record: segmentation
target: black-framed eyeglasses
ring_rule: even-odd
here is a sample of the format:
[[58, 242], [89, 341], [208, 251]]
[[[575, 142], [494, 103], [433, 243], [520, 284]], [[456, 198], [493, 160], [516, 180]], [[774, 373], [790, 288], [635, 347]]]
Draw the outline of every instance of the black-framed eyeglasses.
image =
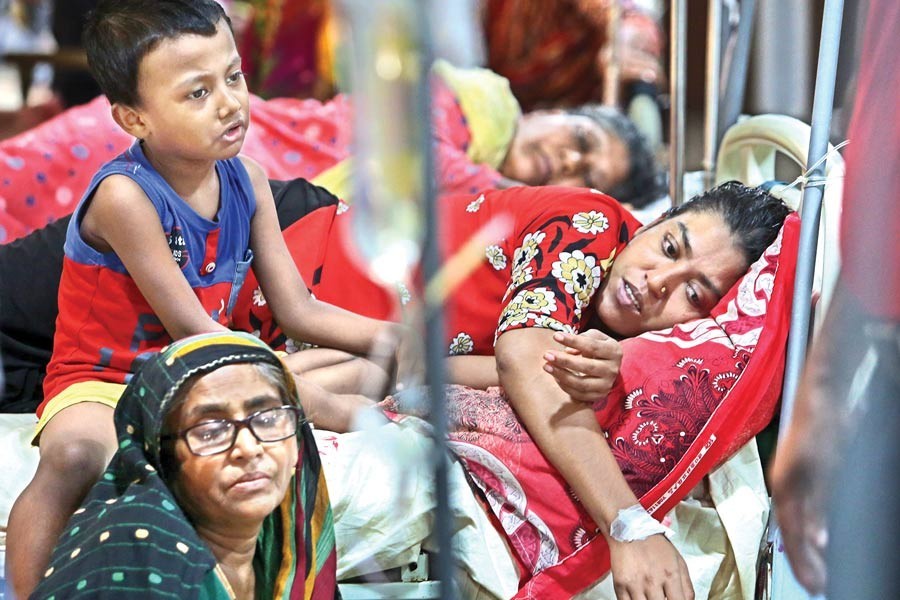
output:
[[280, 406], [255, 412], [243, 419], [219, 419], [204, 421], [173, 434], [161, 436], [161, 440], [183, 439], [192, 453], [198, 456], [208, 456], [224, 452], [232, 448], [241, 429], [246, 427], [259, 442], [274, 442], [281, 441], [296, 435], [301, 415], [300, 410], [294, 406]]

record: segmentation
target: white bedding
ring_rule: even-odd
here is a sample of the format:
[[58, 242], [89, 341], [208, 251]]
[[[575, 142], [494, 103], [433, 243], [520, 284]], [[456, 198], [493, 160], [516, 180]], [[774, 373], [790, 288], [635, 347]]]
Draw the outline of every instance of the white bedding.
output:
[[[424, 427], [412, 419], [402, 427], [394, 424], [378, 428], [374, 433], [358, 432], [340, 435], [322, 431], [315, 431], [334, 509], [338, 550], [338, 575], [340, 579], [413, 563], [423, 546], [428, 550], [434, 503], [430, 443], [423, 433]], [[709, 475], [700, 499], [685, 499], [668, 517], [676, 534], [674, 542], [688, 563], [697, 598], [753, 599], [756, 558], [768, 511], [768, 503], [755, 441], [751, 442], [736, 455]], [[516, 589], [518, 574], [502, 537], [498, 534], [468, 486], [461, 468], [455, 462], [450, 469], [456, 556], [464, 573], [465, 597], [508, 598]], [[35, 422], [34, 415], [0, 415], [0, 565], [2, 575], [7, 520], [11, 504], [33, 474], [39, 456], [36, 448], [28, 446]], [[578, 596], [579, 600], [614, 598], [609, 576]]]
[[0, 577], [5, 576], [6, 527], [11, 506], [18, 495], [30, 480], [36, 468], [39, 456], [38, 449], [29, 445], [37, 420], [33, 414], [0, 414], [0, 475]]

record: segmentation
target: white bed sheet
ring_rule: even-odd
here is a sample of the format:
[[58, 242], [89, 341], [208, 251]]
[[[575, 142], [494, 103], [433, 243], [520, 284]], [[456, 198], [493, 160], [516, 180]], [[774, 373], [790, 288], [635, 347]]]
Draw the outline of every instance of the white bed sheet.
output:
[[[334, 511], [338, 549], [338, 574], [341, 579], [413, 563], [422, 548], [428, 549], [435, 500], [432, 481], [431, 448], [425, 425], [412, 418], [402, 426], [389, 425], [374, 431], [338, 435], [324, 431], [315, 431]], [[687, 498], [667, 517], [676, 533], [674, 542], [687, 561], [697, 598], [753, 599], [756, 559], [768, 512], [768, 503], [756, 443], [752, 441], [728, 461], [709, 475], [700, 498]], [[454, 544], [467, 597], [506, 598], [514, 593], [519, 578], [504, 539], [496, 532], [482, 507], [470, 491], [462, 469], [454, 462], [449, 473], [453, 509]], [[0, 414], [0, 565], [0, 578], [3, 574], [6, 525], [11, 504], [30, 479], [38, 462], [38, 450], [29, 445], [35, 422], [34, 415]], [[611, 580], [608, 576], [578, 596], [579, 600], [614, 599]]]

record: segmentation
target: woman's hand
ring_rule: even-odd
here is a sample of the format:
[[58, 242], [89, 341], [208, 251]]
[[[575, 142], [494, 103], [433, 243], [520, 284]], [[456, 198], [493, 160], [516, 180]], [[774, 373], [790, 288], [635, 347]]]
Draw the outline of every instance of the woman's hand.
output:
[[620, 370], [622, 358], [622, 351], [619, 342], [597, 330], [590, 330], [577, 335], [559, 332], [554, 334], [553, 339], [565, 347], [564, 352], [553, 350], [548, 351], [543, 355], [545, 362], [543, 370], [553, 376], [560, 388], [576, 401], [591, 403], [607, 395], [612, 388]]
[[621, 19], [616, 40], [607, 42], [597, 55], [597, 66], [602, 74], [610, 67], [615, 53], [615, 65], [619, 70], [619, 77], [624, 81], [643, 81], [661, 86], [666, 78], [660, 60], [662, 45], [662, 36], [659, 26], [650, 16], [638, 13], [629, 13]]
[[693, 600], [694, 592], [685, 561], [667, 538], [663, 535], [657, 534], [640, 541], [621, 542], [608, 538], [611, 558], [611, 570], [615, 592], [618, 600], [629, 600], [638, 598], [676, 600]]

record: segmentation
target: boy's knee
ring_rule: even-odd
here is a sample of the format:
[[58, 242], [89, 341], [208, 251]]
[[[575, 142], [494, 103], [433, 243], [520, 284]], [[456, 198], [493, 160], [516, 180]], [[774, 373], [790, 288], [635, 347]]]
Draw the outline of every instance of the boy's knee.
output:
[[66, 443], [56, 444], [51, 448], [42, 449], [39, 466], [39, 470], [47, 471], [54, 475], [64, 477], [69, 480], [96, 480], [107, 466], [110, 458], [109, 451], [103, 443], [95, 440], [76, 439]]

